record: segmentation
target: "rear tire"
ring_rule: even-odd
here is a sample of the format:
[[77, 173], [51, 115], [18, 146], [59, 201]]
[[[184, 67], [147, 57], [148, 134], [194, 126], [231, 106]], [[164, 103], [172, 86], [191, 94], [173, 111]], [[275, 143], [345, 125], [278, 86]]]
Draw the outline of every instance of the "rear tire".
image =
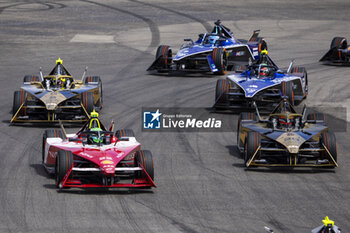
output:
[[[135, 162], [136, 166], [139, 166], [140, 163], [142, 166], [146, 171], [152, 180], [154, 180], [154, 164], [153, 157], [150, 151], [146, 150], [139, 150], [141, 151], [137, 151], [135, 157]], [[135, 178], [137, 179], [141, 179], [146, 178], [146, 175], [144, 171], [137, 171], [135, 174]]]
[[81, 94], [81, 102], [83, 105], [88, 114], [89, 116], [90, 114], [94, 109], [94, 100], [93, 93], [91, 92], [85, 92]]
[[[336, 162], [337, 160], [337, 148], [336, 139], [334, 133], [330, 132], [323, 132], [320, 139], [321, 145], [324, 144], [327, 149], [330, 153]], [[327, 157], [325, 155], [328, 153], [326, 152], [320, 152], [324, 155], [323, 156], [323, 158]]]
[[220, 75], [224, 75], [226, 73], [227, 65], [227, 61], [226, 56], [225, 49], [221, 48], [214, 48], [212, 52], [212, 58], [215, 65], [218, 70], [219, 71], [213, 73]]
[[347, 42], [346, 38], [342, 37], [334, 37], [331, 43], [330, 48], [331, 49], [335, 48], [340, 49], [346, 49], [347, 47]]
[[98, 83], [98, 88], [100, 97], [95, 106], [99, 111], [102, 109], [103, 105], [103, 97], [102, 82], [100, 76], [87, 76], [89, 77], [85, 77], [84, 83], [86, 84], [93, 83]]
[[229, 91], [230, 86], [227, 80], [225, 79], [219, 79], [216, 84], [215, 101], [217, 103], [225, 103], [227, 101], [227, 97], [226, 95]]
[[132, 129], [121, 129], [123, 130], [118, 130], [115, 132], [115, 136], [118, 138], [123, 137], [135, 137], [135, 135]]
[[306, 98], [308, 94], [308, 81], [307, 72], [305, 67], [294, 67], [291, 69], [291, 73], [300, 73], [298, 74], [302, 73], [305, 80], [305, 87], [304, 85], [305, 91], [305, 95], [304, 97]]
[[289, 81], [290, 82], [283, 82], [281, 83], [282, 89], [282, 95], [286, 97], [288, 97], [289, 103], [294, 106], [295, 102], [294, 99], [293, 82]]
[[307, 115], [307, 120], [314, 120], [321, 121], [325, 122], [326, 121], [325, 117], [323, 113], [312, 113]]
[[53, 129], [47, 129], [49, 130], [45, 130], [45, 131], [42, 138], [42, 161], [44, 164], [45, 155], [46, 139], [49, 138], [62, 138], [63, 140], [63, 134], [61, 130]]
[[31, 75], [27, 75], [25, 76], [24, 77], [23, 81], [24, 83], [33, 82], [39, 82], [40, 80], [38, 76]]
[[59, 185], [62, 180], [69, 170], [72, 168], [73, 164], [73, 155], [71, 151], [67, 151], [62, 150], [58, 151], [56, 161], [55, 172], [56, 186], [59, 187]]
[[247, 166], [247, 162], [252, 158], [255, 153], [257, 149], [261, 144], [261, 135], [257, 132], [248, 132], [245, 142], [245, 149], [244, 158], [245, 166]]
[[[157, 60], [159, 56], [160, 57], [161, 57], [158, 64], [159, 64], [160, 68], [166, 69], [168, 69], [171, 63], [171, 62], [168, 61], [169, 57], [171, 60], [172, 56], [172, 51], [168, 45], [160, 45], [157, 50], [155, 59], [156, 58]], [[157, 72], [161, 72], [161, 69], [160, 70]]]
[[[16, 91], [14, 92], [13, 109], [12, 108], [13, 117], [17, 112], [18, 110], [25, 101], [26, 99], [26, 92], [22, 90], [18, 91]], [[24, 115], [25, 111], [22, 109], [19, 114], [22, 115]]]

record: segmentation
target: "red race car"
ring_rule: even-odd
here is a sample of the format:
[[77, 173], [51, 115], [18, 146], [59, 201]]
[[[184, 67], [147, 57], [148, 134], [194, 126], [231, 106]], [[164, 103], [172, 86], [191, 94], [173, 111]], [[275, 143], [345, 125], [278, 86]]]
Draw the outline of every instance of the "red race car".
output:
[[132, 130], [117, 130], [114, 134], [113, 130], [114, 126], [113, 121], [108, 131], [98, 119], [98, 113], [93, 111], [90, 118], [76, 134], [66, 134], [61, 123], [61, 130], [55, 129], [49, 129], [45, 131], [43, 135], [42, 154], [42, 161], [44, 166], [48, 173], [55, 174], [56, 184], [58, 188], [75, 187], [81, 188], [100, 187], [112, 188], [116, 187], [129, 188], [146, 188], [157, 187], [154, 183], [154, 165], [151, 152], [147, 150], [141, 150], [141, 144], [136, 140]]

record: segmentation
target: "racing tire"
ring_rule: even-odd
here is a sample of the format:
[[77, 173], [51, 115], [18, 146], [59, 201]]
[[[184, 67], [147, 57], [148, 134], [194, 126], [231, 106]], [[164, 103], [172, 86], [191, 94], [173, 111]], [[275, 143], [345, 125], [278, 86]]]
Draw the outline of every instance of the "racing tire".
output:
[[[154, 180], [154, 164], [153, 157], [151, 152], [147, 150], [139, 150], [141, 151], [137, 151], [135, 155], [135, 165], [138, 166], [141, 164], [152, 180]], [[136, 171], [135, 174], [135, 178], [138, 179], [142, 179], [146, 178], [146, 175], [144, 171]]]
[[98, 88], [100, 97], [96, 104], [95, 103], [95, 108], [99, 110], [100, 111], [102, 109], [103, 105], [103, 95], [102, 82], [100, 76], [87, 76], [89, 77], [85, 77], [84, 83], [86, 84], [93, 83], [98, 83]]
[[[12, 111], [13, 115], [14, 116], [17, 112], [23, 103], [25, 102], [26, 98], [27, 95], [25, 91], [21, 90], [20, 91], [16, 91], [14, 92], [13, 107]], [[24, 109], [20, 109], [22, 110], [18, 113], [21, 115], [25, 115], [25, 111]]]
[[291, 82], [283, 82], [281, 83], [282, 89], [282, 94], [283, 96], [288, 98], [290, 104], [294, 106], [295, 102], [294, 99], [293, 82], [289, 81]]
[[95, 109], [94, 102], [94, 97], [92, 92], [85, 92], [81, 94], [81, 102], [88, 114], [89, 116], [91, 112]]
[[[337, 147], [336, 140], [335, 136], [333, 132], [323, 132], [320, 139], [321, 147], [322, 149], [322, 144], [325, 146], [332, 156], [335, 161], [337, 162]], [[321, 158], [325, 158], [327, 153], [328, 152], [323, 151], [322, 153], [321, 151]]]
[[294, 67], [291, 69], [291, 73], [302, 73], [305, 80], [305, 94], [304, 98], [306, 98], [308, 94], [308, 79], [307, 72], [305, 67]]
[[57, 154], [56, 160], [55, 173], [55, 177], [56, 185], [59, 189], [59, 185], [69, 170], [72, 168], [73, 164], [73, 155], [71, 151], [69, 151], [59, 150]]
[[245, 165], [247, 168], [247, 164], [249, 160], [253, 157], [256, 151], [261, 144], [261, 137], [260, 133], [256, 132], [248, 132], [245, 142], [244, 159]]
[[162, 72], [162, 68], [166, 69], [169, 68], [171, 62], [168, 61], [169, 57], [171, 60], [172, 56], [172, 51], [168, 45], [160, 45], [157, 50], [155, 59], [156, 58], [157, 60], [160, 56], [161, 57], [158, 64], [161, 69], [159, 70], [158, 71], [158, 72]]
[[216, 86], [215, 99], [215, 103], [225, 103], [227, 100], [227, 95], [226, 95], [229, 91], [230, 86], [227, 80], [225, 79], [220, 79], [218, 80], [217, 81]]
[[212, 58], [215, 65], [218, 70], [219, 71], [215, 72], [213, 73], [219, 75], [223, 75], [226, 73], [227, 65], [227, 61], [226, 56], [225, 49], [221, 48], [214, 48], [212, 52]]
[[239, 120], [248, 120], [257, 121], [257, 117], [255, 113], [251, 112], [242, 112], [241, 114], [240, 112]]
[[325, 117], [323, 113], [312, 113], [307, 115], [307, 120], [312, 120], [321, 121], [325, 122], [326, 121]]
[[49, 138], [62, 138], [63, 140], [63, 134], [61, 130], [53, 129], [48, 129], [43, 133], [42, 142], [42, 161], [44, 164], [45, 155], [46, 139]]
[[249, 112], [241, 112], [239, 118], [238, 117], [237, 134], [237, 144], [239, 149], [243, 147], [244, 147], [243, 143], [240, 139], [241, 130], [242, 120], [246, 120], [257, 121], [257, 117], [255, 113]]
[[121, 130], [117, 130], [115, 133], [115, 137], [119, 138], [122, 137], [135, 137], [135, 135], [132, 129], [123, 129]]
[[23, 82], [26, 83], [35, 82], [39, 82], [40, 80], [38, 76], [31, 75], [27, 75], [25, 76], [24, 77]]
[[347, 47], [347, 42], [346, 38], [342, 37], [334, 37], [332, 40], [330, 47], [330, 49], [336, 48], [339, 49], [346, 49]]

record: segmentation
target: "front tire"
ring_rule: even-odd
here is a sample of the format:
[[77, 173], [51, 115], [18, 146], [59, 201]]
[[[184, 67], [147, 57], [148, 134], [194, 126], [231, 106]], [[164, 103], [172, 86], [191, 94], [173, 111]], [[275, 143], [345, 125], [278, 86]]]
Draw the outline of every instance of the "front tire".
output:
[[244, 147], [244, 142], [241, 140], [240, 135], [241, 135], [242, 121], [247, 120], [252, 121], [256, 121], [257, 119], [255, 113], [249, 112], [241, 112], [238, 120], [237, 133], [237, 145], [240, 152], [242, 147], [243, 149]]
[[[161, 69], [168, 69], [170, 67], [172, 56], [172, 51], [168, 45], [160, 45], [157, 50], [155, 58], [157, 59], [160, 57], [159, 63], [158, 64], [160, 68], [160, 70], [157, 72], [161, 72]], [[170, 58], [170, 62], [169, 60]]]
[[92, 111], [93, 113], [94, 108], [94, 100], [93, 93], [91, 92], [85, 92], [81, 94], [81, 102], [87, 112], [87, 113], [89, 116]]
[[[136, 166], [142, 165], [142, 166], [146, 171], [152, 180], [154, 180], [154, 164], [153, 157], [150, 151], [146, 150], [139, 150], [141, 151], [137, 151], [135, 157], [135, 162]], [[143, 179], [147, 177], [144, 171], [137, 171], [135, 174], [135, 178], [138, 179]]]
[[69, 170], [72, 168], [73, 164], [73, 155], [71, 151], [67, 151], [61, 150], [57, 153], [56, 163], [55, 176], [56, 181], [56, 185], [59, 189], [59, 185]]
[[[19, 91], [15, 91], [14, 93], [13, 108], [12, 110], [13, 116], [15, 115], [21, 106], [25, 101], [27, 96], [25, 91], [21, 90]], [[22, 115], [26, 112], [22, 109], [21, 110], [19, 113], [21, 115]]]
[[254, 155], [261, 144], [261, 135], [257, 132], [248, 132], [245, 142], [245, 151], [244, 158], [246, 168], [249, 161]]
[[59, 138], [63, 139], [63, 134], [61, 130], [53, 129], [47, 129], [49, 130], [45, 130], [45, 131], [42, 138], [42, 162], [44, 163], [45, 158], [45, 154], [46, 140], [48, 138]]
[[212, 58], [215, 65], [218, 70], [218, 71], [214, 72], [216, 73], [214, 74], [223, 75], [226, 73], [227, 65], [227, 61], [226, 56], [225, 49], [221, 48], [214, 48], [212, 52]]
[[230, 86], [227, 80], [225, 79], [220, 79], [218, 80], [217, 81], [216, 86], [215, 99], [215, 103], [225, 103], [227, 100], [227, 95], [226, 95], [229, 91]]
[[[327, 149], [330, 153], [335, 161], [337, 161], [337, 148], [336, 139], [334, 133], [330, 132], [323, 132], [320, 139], [321, 145], [323, 144]], [[324, 159], [325, 157], [324, 155], [328, 153], [326, 152], [321, 152], [323, 156]]]

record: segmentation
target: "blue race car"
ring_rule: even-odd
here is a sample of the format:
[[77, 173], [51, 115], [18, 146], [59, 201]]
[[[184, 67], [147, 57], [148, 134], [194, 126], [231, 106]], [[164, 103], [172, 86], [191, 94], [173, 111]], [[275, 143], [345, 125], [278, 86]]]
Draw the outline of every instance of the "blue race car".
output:
[[179, 70], [181, 71], [210, 72], [221, 75], [225, 74], [227, 70], [233, 70], [236, 64], [247, 63], [249, 59], [252, 60], [257, 60], [260, 56], [260, 51], [267, 49], [267, 45], [263, 38], [259, 36], [259, 30], [254, 31], [253, 35], [248, 41], [246, 40], [236, 39], [228, 28], [221, 24], [220, 20], [217, 20], [211, 33], [200, 34], [198, 40], [194, 42], [192, 39], [184, 39], [190, 43], [182, 45], [177, 54], [173, 57], [173, 52], [169, 45], [162, 45], [158, 47], [154, 61], [147, 71], [157, 70], [159, 72], [167, 72]]
[[250, 64], [240, 73], [230, 75], [225, 79], [217, 79], [214, 109], [245, 109], [254, 108], [254, 102], [262, 109], [269, 109], [273, 108], [284, 98], [288, 98], [290, 103], [293, 105], [297, 105], [303, 101], [307, 96], [308, 91], [307, 70], [303, 67], [293, 67], [293, 63], [292, 61], [287, 71], [281, 71], [268, 55], [267, 50], [261, 51], [260, 59]]

